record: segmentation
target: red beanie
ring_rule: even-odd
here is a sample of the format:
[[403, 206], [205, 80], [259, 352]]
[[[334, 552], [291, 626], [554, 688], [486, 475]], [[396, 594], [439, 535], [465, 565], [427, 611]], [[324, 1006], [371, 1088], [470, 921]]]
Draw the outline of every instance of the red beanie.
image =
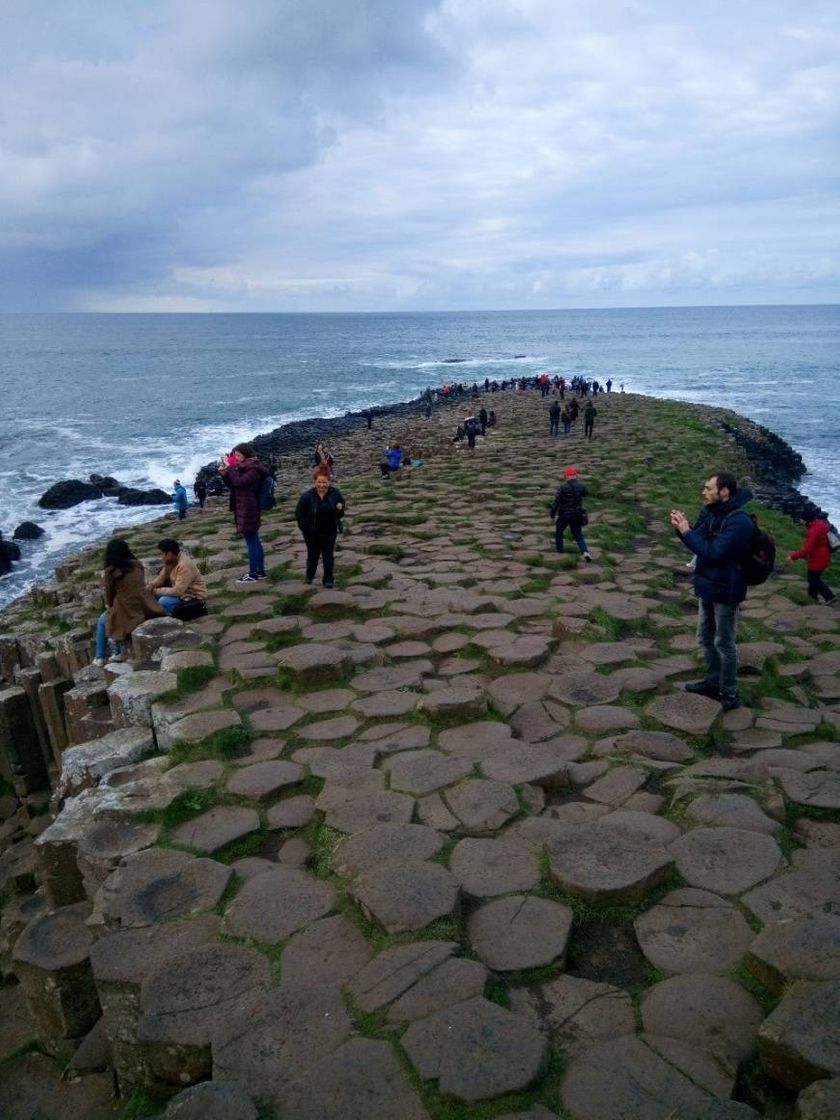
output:
[[578, 472], [577, 468], [573, 466], [570, 466], [564, 469], [564, 477], [568, 478], [572, 478], [577, 476]]

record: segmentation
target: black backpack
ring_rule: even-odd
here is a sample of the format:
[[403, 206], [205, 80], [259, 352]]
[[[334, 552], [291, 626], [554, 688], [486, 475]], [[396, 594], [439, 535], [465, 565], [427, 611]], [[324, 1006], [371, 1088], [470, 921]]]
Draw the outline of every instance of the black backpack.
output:
[[262, 510], [268, 510], [272, 509], [276, 506], [275, 489], [275, 479], [271, 474], [267, 474], [264, 478], [260, 486], [258, 497], [259, 507]]
[[776, 544], [772, 534], [761, 528], [754, 514], [750, 514], [745, 511], [740, 511], [749, 517], [753, 526], [753, 537], [749, 551], [740, 561], [748, 587], [764, 584], [775, 569]]

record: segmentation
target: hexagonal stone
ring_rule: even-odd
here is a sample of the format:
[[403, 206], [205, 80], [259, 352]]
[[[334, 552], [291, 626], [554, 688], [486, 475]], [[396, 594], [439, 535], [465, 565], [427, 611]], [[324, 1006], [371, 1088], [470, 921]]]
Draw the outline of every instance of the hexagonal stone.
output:
[[212, 1038], [213, 1075], [217, 1081], [247, 1084], [250, 1093], [262, 1100], [281, 1094], [285, 1083], [299, 1077], [302, 1071], [337, 1048], [350, 1037], [353, 1026], [337, 988], [282, 986], [240, 1002], [239, 1006], [216, 1025]]
[[519, 813], [519, 804], [513, 786], [489, 780], [463, 781], [445, 792], [443, 796], [446, 803], [458, 819], [463, 830], [472, 833], [494, 832]]
[[189, 715], [171, 725], [168, 732], [168, 737], [170, 745], [180, 742], [193, 743], [199, 742], [211, 735], [229, 728], [241, 726], [241, 718], [237, 712], [226, 709], [219, 709], [199, 712]]
[[821, 913], [809, 918], [768, 923], [750, 945], [746, 963], [750, 971], [775, 994], [781, 995], [788, 983], [798, 978], [817, 981], [840, 980], [840, 914]]
[[495, 900], [481, 907], [471, 916], [468, 926], [468, 935], [474, 950], [481, 960], [495, 971], [511, 971], [548, 965], [563, 961], [572, 922], [572, 911], [567, 907], [554, 901], [520, 895], [516, 895]]
[[631, 710], [617, 705], [594, 705], [576, 710], [574, 719], [575, 727], [587, 734], [606, 734], [610, 732], [639, 727], [639, 716]]
[[840, 1113], [840, 1077], [814, 1082], [800, 1094], [797, 1100], [798, 1120], [835, 1120]]
[[423, 976], [390, 1006], [387, 1017], [390, 1022], [407, 1022], [422, 1019], [454, 1004], [483, 995], [489, 976], [486, 968], [478, 962], [461, 959], [449, 959]]
[[506, 724], [496, 721], [488, 720], [469, 723], [441, 731], [438, 736], [438, 747], [449, 754], [474, 761], [480, 760], [500, 747], [512, 745], [510, 728]]
[[333, 742], [353, 735], [360, 725], [358, 720], [351, 715], [343, 715], [305, 725], [297, 730], [297, 736], [308, 741]]
[[142, 760], [155, 752], [155, 740], [150, 727], [127, 727], [113, 731], [95, 740], [68, 747], [61, 756], [61, 773], [57, 790], [58, 801], [74, 796], [84, 789], [94, 787], [104, 775], [116, 769]]
[[547, 743], [531, 744], [512, 740], [508, 746], [496, 750], [479, 761], [481, 771], [487, 778], [513, 785], [534, 784], [550, 788], [567, 785], [569, 757], [578, 757], [587, 750], [586, 740], [573, 736], [562, 736]]
[[458, 909], [460, 894], [457, 879], [440, 865], [414, 860], [386, 862], [363, 873], [350, 892], [368, 917], [390, 933], [418, 930], [439, 918], [450, 916]]
[[173, 840], [177, 843], [196, 850], [212, 853], [243, 837], [259, 830], [260, 826], [259, 816], [255, 810], [238, 806], [216, 806], [208, 811], [180, 825], [173, 833]]
[[457, 716], [466, 719], [479, 717], [486, 712], [487, 702], [482, 690], [474, 686], [464, 683], [440, 688], [422, 697], [417, 704], [417, 709], [433, 718]]
[[305, 775], [303, 767], [288, 761], [277, 760], [258, 763], [238, 769], [228, 781], [227, 789], [231, 793], [261, 802], [271, 799], [284, 789], [300, 783]]
[[552, 877], [564, 889], [598, 906], [617, 904], [635, 905], [644, 901], [650, 889], [667, 879], [673, 871], [673, 858], [660, 844], [638, 837], [632, 837], [602, 826], [599, 820], [564, 832], [549, 840], [546, 846]]
[[577, 670], [572, 672], [563, 673], [554, 679], [549, 688], [549, 695], [565, 703], [576, 706], [608, 704], [617, 699], [620, 693], [620, 686], [609, 677], [591, 670]]
[[626, 808], [622, 807], [600, 818], [600, 824], [602, 828], [630, 838], [660, 845], [664, 847], [671, 843], [681, 835], [679, 826], [651, 812]]
[[294, 829], [305, 827], [313, 819], [315, 812], [315, 800], [309, 795], [300, 795], [293, 797], [287, 798], [269, 807], [266, 813], [266, 825], [269, 830], [286, 829]]
[[548, 674], [525, 672], [505, 675], [495, 678], [488, 686], [487, 691], [494, 704], [504, 716], [510, 716], [519, 706], [535, 701], [542, 700], [547, 694], [551, 679]]
[[763, 1018], [762, 1010], [753, 998], [732, 979], [704, 974], [674, 976], [651, 987], [643, 998], [641, 1011], [644, 1030], [650, 1035], [679, 1040], [707, 1050], [716, 1057], [722, 1069], [733, 1078], [739, 1065], [754, 1052], [758, 1028]]
[[544, 663], [549, 658], [551, 651], [551, 644], [549, 640], [537, 634], [515, 635], [511, 634], [509, 641], [491, 646], [488, 652], [490, 659], [501, 667], [508, 668], [533, 668]]
[[384, 690], [354, 700], [351, 706], [353, 711], [357, 712], [366, 718], [386, 718], [404, 715], [413, 710], [418, 703], [418, 694], [407, 691], [389, 690]]
[[794, 870], [779, 874], [749, 892], [742, 900], [751, 912], [763, 923], [810, 917], [822, 913], [840, 913], [840, 877], [830, 854], [828, 861], [822, 858], [822, 852], [833, 853], [833, 848], [796, 850], [790, 859]]
[[184, 1090], [172, 1099], [168, 1105], [164, 1120], [258, 1120], [257, 1109], [244, 1089], [239, 1085], [214, 1082], [204, 1082]]
[[299, 685], [307, 689], [322, 683], [329, 684], [345, 676], [352, 669], [352, 662], [348, 655], [334, 646], [321, 643], [303, 643], [283, 650], [277, 659], [278, 665], [292, 676]]
[[775, 1080], [795, 1091], [803, 1089], [814, 1081], [840, 1075], [840, 981], [823, 982], [799, 981], [789, 989], [773, 1012], [762, 1023], [758, 1033], [759, 1054], [763, 1068]]
[[390, 789], [410, 793], [417, 797], [452, 784], [472, 772], [473, 764], [468, 760], [447, 755], [436, 750], [429, 749], [400, 753], [387, 762], [386, 767], [390, 772]]
[[441, 1092], [469, 1101], [484, 1100], [506, 1093], [525, 1089], [545, 1072], [548, 1059], [548, 1041], [540, 1032], [523, 1019], [482, 998], [476, 998], [446, 1009], [410, 1026], [402, 1039], [402, 1046], [420, 1076], [425, 1079], [437, 1078]]
[[332, 1053], [311, 1065], [299, 1079], [287, 1085], [273, 1101], [279, 1120], [321, 1120], [339, 1116], [344, 1120], [429, 1120], [429, 1115], [407, 1080], [389, 1042], [357, 1038], [348, 1041]]
[[659, 732], [639, 729], [618, 737], [614, 741], [614, 748], [620, 751], [628, 751], [654, 760], [679, 763], [690, 761], [695, 757], [689, 746], [681, 739], [668, 732]]
[[467, 893], [476, 898], [491, 897], [512, 892], [533, 889], [539, 881], [539, 869], [533, 853], [527, 846], [515, 840], [499, 839], [480, 839], [466, 838], [457, 844], [450, 857], [450, 869]]
[[605, 804], [618, 805], [624, 802], [643, 785], [647, 779], [647, 775], [644, 771], [634, 767], [622, 766], [617, 766], [612, 768], [601, 778], [597, 780], [586, 788], [585, 795], [588, 799]]
[[366, 871], [388, 860], [425, 860], [433, 858], [443, 845], [443, 837], [433, 829], [420, 824], [383, 824], [358, 833], [345, 839], [335, 848], [330, 861], [331, 869], [338, 874], [346, 876]]
[[375, 668], [362, 673], [353, 678], [352, 687], [359, 692], [375, 692], [397, 690], [405, 688], [414, 688], [420, 686], [424, 676], [430, 675], [435, 671], [431, 661], [426, 659], [419, 660], [387, 668]]
[[806, 773], [795, 773], [786, 770], [779, 774], [778, 779], [786, 799], [798, 805], [823, 809], [840, 809], [840, 773], [834, 770], [816, 770]]
[[252, 938], [257, 941], [272, 942], [282, 940], [334, 909], [336, 901], [335, 890], [328, 884], [314, 878], [306, 872], [292, 868], [279, 867], [247, 881], [230, 905], [223, 920], [223, 932], [237, 936]]
[[781, 861], [781, 851], [771, 837], [745, 829], [725, 828], [698, 828], [683, 835], [670, 846], [678, 871], [691, 886], [731, 895], [740, 894], [771, 876]]
[[733, 904], [709, 892], [689, 888], [672, 892], [634, 921], [634, 927], [641, 950], [654, 967], [664, 974], [692, 973], [727, 974], [742, 959], [754, 935], [741, 914]]
[[681, 691], [655, 698], [646, 710], [646, 714], [666, 726], [694, 735], [705, 735], [721, 712], [719, 703], [706, 697]]
[[776, 835], [782, 831], [781, 823], [766, 815], [752, 797], [743, 794], [731, 793], [703, 794], [693, 800], [686, 810], [686, 816], [690, 819], [705, 825], [731, 827], [750, 830], [770, 835]]
[[166, 849], [150, 848], [128, 857], [106, 880], [97, 897], [97, 905], [107, 926], [135, 929], [180, 917], [186, 917], [215, 907], [223, 895], [233, 874], [230, 869], [211, 859], [195, 858], [186, 853]]
[[554, 980], [532, 988], [516, 988], [511, 991], [511, 1010], [518, 1014], [527, 1015], [535, 1024], [549, 1031], [556, 1047], [563, 1053], [569, 1055], [600, 1041], [636, 1033], [635, 1012], [629, 993], [613, 986], [563, 974]]
[[391, 1003], [415, 985], [422, 978], [451, 957], [457, 947], [454, 942], [444, 941], [421, 940], [404, 945], [393, 946], [382, 951], [359, 972], [349, 985], [349, 990], [356, 1004], [364, 1011], [372, 1011]]
[[338, 796], [331, 801], [325, 815], [325, 822], [328, 827], [351, 834], [380, 824], [391, 823], [410, 823], [414, 812], [414, 799], [403, 794], [387, 791], [361, 793], [350, 789], [340, 791]]
[[257, 731], [264, 732], [283, 731], [292, 726], [305, 716], [306, 711], [301, 707], [286, 704], [265, 708], [253, 712], [250, 717], [251, 726]]
[[282, 979], [284, 987], [297, 986], [302, 988], [343, 987], [367, 965], [373, 954], [373, 950], [359, 929], [343, 914], [317, 920], [292, 936], [285, 948], [282, 957]]

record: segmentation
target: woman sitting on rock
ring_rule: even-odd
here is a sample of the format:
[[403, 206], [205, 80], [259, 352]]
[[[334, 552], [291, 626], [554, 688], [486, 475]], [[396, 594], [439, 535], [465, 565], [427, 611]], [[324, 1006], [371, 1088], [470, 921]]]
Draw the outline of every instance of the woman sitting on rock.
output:
[[311, 584], [315, 576], [319, 560], [323, 562], [323, 583], [326, 588], [334, 588], [334, 554], [337, 535], [341, 530], [341, 520], [345, 511], [344, 499], [337, 487], [331, 485], [327, 469], [322, 465], [314, 471], [314, 487], [303, 492], [297, 504], [295, 516], [307, 547], [306, 582]]
[[166, 613], [147, 589], [145, 572], [142, 563], [134, 557], [127, 542], [121, 538], [112, 538], [106, 545], [102, 583], [106, 609], [99, 617], [96, 630], [96, 656], [93, 663], [100, 666], [105, 664], [109, 638], [113, 644], [115, 662], [124, 660], [123, 645], [136, 627], [149, 618], [162, 616]]

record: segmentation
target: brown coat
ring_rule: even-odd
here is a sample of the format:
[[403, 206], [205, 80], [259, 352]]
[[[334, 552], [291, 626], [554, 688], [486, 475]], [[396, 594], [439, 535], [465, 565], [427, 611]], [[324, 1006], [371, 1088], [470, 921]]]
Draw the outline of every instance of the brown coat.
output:
[[142, 564], [135, 560], [130, 569], [124, 573], [119, 568], [106, 568], [103, 574], [103, 595], [108, 612], [106, 631], [108, 637], [118, 641], [125, 641], [137, 626], [149, 618], [162, 616], [166, 613], [146, 587], [146, 575]]

